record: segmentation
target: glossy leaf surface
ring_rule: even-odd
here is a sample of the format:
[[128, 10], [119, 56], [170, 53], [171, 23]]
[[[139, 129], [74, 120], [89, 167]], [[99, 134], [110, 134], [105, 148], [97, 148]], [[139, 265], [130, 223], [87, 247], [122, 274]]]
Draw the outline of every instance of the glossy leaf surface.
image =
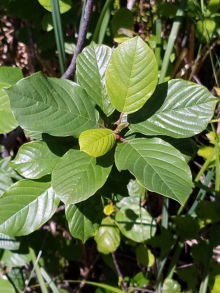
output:
[[56, 166], [52, 173], [52, 185], [58, 197], [66, 204], [74, 204], [85, 200], [94, 194], [99, 189], [103, 186], [111, 170], [112, 164], [111, 162], [105, 161], [91, 157], [85, 153], [78, 150], [71, 149], [66, 153]]
[[24, 129], [32, 131], [37, 131], [42, 133], [46, 133], [57, 136], [64, 136], [79, 135], [84, 130], [97, 127], [95, 115], [95, 110], [86, 93], [80, 86], [75, 83], [68, 80], [53, 78], [46, 78], [39, 72], [23, 79], [15, 85], [7, 89], [11, 104], [12, 110], [18, 122]]
[[216, 98], [204, 87], [191, 82], [178, 79], [174, 79], [166, 83], [160, 84], [157, 88], [152, 97], [141, 110], [129, 117], [130, 129], [135, 132], [140, 132], [146, 135], [165, 135], [178, 138], [190, 137], [203, 131], [212, 117], [216, 102]]
[[144, 138], [131, 139], [126, 143], [119, 144], [116, 149], [115, 159], [117, 168], [120, 170], [128, 169], [137, 179], [141, 184], [151, 191], [153, 191], [174, 199], [183, 204], [188, 195], [191, 193], [192, 187], [192, 182], [190, 169], [186, 163], [184, 158], [181, 153], [168, 143], [159, 138], [154, 138], [150, 139]]
[[46, 142], [42, 141], [36, 141], [28, 143], [21, 146], [14, 160], [10, 164], [13, 168], [23, 176], [30, 179], [37, 179], [51, 173], [56, 164], [60, 158], [57, 152], [59, 153], [59, 147], [63, 147], [59, 143], [54, 146], [53, 151], [49, 148]]
[[120, 234], [119, 230], [112, 219], [108, 217], [103, 219], [101, 226], [98, 231], [95, 237], [95, 240], [97, 244], [97, 248], [100, 253], [107, 254], [114, 252], [118, 247], [120, 243]]
[[37, 229], [49, 219], [54, 213], [59, 203], [59, 199], [55, 199], [55, 195], [51, 187], [49, 182], [43, 182], [27, 180], [21, 180], [13, 185], [13, 186], [0, 197], [0, 232], [6, 234], [10, 236], [18, 236], [30, 234], [32, 232]]
[[131, 113], [136, 111], [142, 107], [146, 101], [150, 98], [154, 91], [157, 83], [157, 63], [153, 52], [141, 38], [135, 37], [123, 43], [113, 52], [108, 66], [106, 72], [106, 88], [111, 102], [118, 111], [126, 113]]
[[102, 109], [104, 113], [108, 116], [114, 111], [114, 107], [111, 104], [106, 91], [105, 84], [105, 72], [111, 56], [112, 52], [111, 48], [107, 46], [103, 45], [98, 45], [93, 42], [88, 46], [79, 54], [77, 58], [77, 62], [76, 71], [77, 81], [86, 91], [89, 97]]
[[18, 250], [20, 245], [20, 242], [13, 237], [10, 237], [7, 235], [0, 233], [0, 249], [13, 250]]
[[70, 232], [73, 237], [81, 240], [84, 242], [86, 242], [88, 238], [94, 236], [100, 225], [102, 218], [102, 212], [103, 208], [100, 196], [93, 196], [87, 200], [79, 203], [75, 205], [69, 205], [66, 209], [66, 216], [68, 223]]
[[14, 84], [20, 79], [23, 77], [22, 72], [20, 69], [21, 68], [1, 66], [0, 69], [0, 133], [10, 132], [11, 130], [15, 129], [18, 125], [18, 123], [12, 114], [10, 105], [9, 98], [5, 91], [4, 92], [4, 88], [7, 88]]
[[81, 133], [79, 137], [79, 140], [80, 150], [85, 152], [91, 156], [93, 157], [97, 157], [102, 156], [111, 150], [114, 145], [116, 141], [116, 137], [113, 131], [109, 129], [103, 129], [99, 128], [101, 129], [95, 129], [87, 130]]
[[116, 222], [119, 228], [123, 235], [124, 235], [128, 238], [136, 242], [142, 242], [148, 239], [152, 236], [154, 235], [156, 228], [155, 229], [156, 224], [153, 220], [149, 213], [143, 208], [137, 205], [131, 205], [127, 206], [124, 206], [116, 215]]

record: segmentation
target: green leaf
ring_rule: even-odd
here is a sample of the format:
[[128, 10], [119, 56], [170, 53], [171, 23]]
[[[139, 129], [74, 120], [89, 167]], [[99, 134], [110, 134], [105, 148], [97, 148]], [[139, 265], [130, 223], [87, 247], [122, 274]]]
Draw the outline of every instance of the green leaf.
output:
[[147, 211], [143, 208], [137, 205], [132, 205], [127, 206], [124, 206], [116, 215], [115, 219], [118, 226], [123, 235], [124, 235], [128, 238], [136, 242], [142, 242], [148, 239], [152, 236], [154, 235], [156, 229], [155, 228], [156, 224], [155, 222]]
[[0, 197], [0, 232], [6, 234], [10, 236], [18, 236], [30, 234], [32, 232], [37, 229], [52, 217], [59, 203], [59, 200], [55, 198], [55, 195], [52, 188], [50, 186], [50, 182], [45, 182], [26, 180], [21, 180], [15, 184]]
[[12, 185], [13, 183], [12, 179], [3, 171], [5, 170], [0, 169], [0, 195]]
[[14, 293], [16, 292], [14, 288], [11, 283], [7, 280], [0, 278], [0, 287], [2, 291], [2, 292], [7, 293]]
[[17, 67], [13, 67], [1, 66], [0, 69], [0, 83], [6, 83], [10, 85], [12, 85], [14, 84], [22, 78], [23, 78], [23, 75], [21, 69]]
[[70, 232], [73, 237], [81, 240], [85, 243], [87, 239], [95, 235], [100, 225], [102, 219], [102, 215], [103, 207], [100, 197], [101, 196], [95, 196], [93, 197], [88, 199], [75, 205], [69, 205], [66, 209], [66, 218], [68, 222]]
[[164, 282], [162, 292], [165, 293], [180, 293], [181, 289], [180, 284], [176, 281], [172, 279], [166, 279]]
[[95, 237], [95, 240], [97, 244], [97, 248], [100, 253], [107, 254], [114, 252], [118, 247], [120, 244], [120, 234], [119, 230], [116, 226], [114, 222], [110, 217], [107, 217], [103, 219], [101, 226], [98, 231]]
[[7, 235], [0, 233], [0, 249], [13, 250], [18, 250], [20, 245], [20, 242], [15, 239], [14, 237], [10, 237]]
[[111, 170], [112, 166], [112, 162], [108, 162], [107, 157], [96, 159], [90, 156], [85, 153], [78, 150], [72, 149], [68, 151], [58, 163], [52, 173], [52, 186], [55, 191], [57, 196], [66, 204], [74, 204], [85, 200], [94, 194], [99, 189], [103, 186]]
[[4, 250], [3, 257], [2, 255], [1, 261], [5, 266], [14, 267], [19, 267], [23, 266], [31, 261], [31, 257], [29, 253], [25, 253], [15, 252], [7, 250]]
[[106, 88], [111, 102], [118, 111], [126, 113], [131, 113], [136, 111], [142, 107], [146, 101], [150, 98], [154, 91], [157, 83], [157, 63], [153, 52], [145, 42], [140, 37], [135, 37], [121, 44], [113, 53], [106, 71]]
[[177, 138], [191, 137], [203, 131], [212, 117], [216, 102], [216, 98], [204, 87], [191, 82], [178, 79], [175, 79], [159, 85], [151, 98], [140, 111], [134, 114], [129, 116], [130, 128], [133, 132], [140, 132], [146, 135], [165, 135]]
[[[70, 10], [72, 6], [71, 0], [59, 0], [60, 13], [62, 14]], [[39, 3], [47, 10], [51, 12], [52, 11], [51, 4], [51, 0], [38, 0]]]
[[114, 111], [114, 107], [111, 104], [106, 91], [105, 84], [105, 72], [111, 56], [112, 52], [111, 48], [107, 46], [103, 45], [98, 45], [93, 42], [88, 46], [79, 54], [77, 58], [76, 69], [77, 82], [85, 89], [89, 97], [102, 109], [104, 113], [108, 116]]
[[20, 79], [23, 77], [22, 72], [19, 68], [9, 67], [2, 66], [1, 68], [0, 66], [0, 133], [10, 132], [18, 126], [18, 122], [15, 119], [11, 111], [11, 109], [8, 95], [5, 92], [3, 88], [5, 88], [9, 87], [14, 84]]
[[21, 146], [14, 160], [10, 164], [11, 168], [12, 167], [23, 176], [30, 179], [37, 179], [51, 173], [56, 164], [60, 160], [59, 151], [61, 147], [62, 149], [62, 144], [58, 143], [55, 144], [52, 151], [49, 147], [45, 141], [36, 141], [28, 143]]
[[13, 113], [21, 126], [25, 129], [31, 131], [36, 131], [57, 136], [64, 136], [79, 135], [84, 130], [97, 127], [95, 115], [95, 110], [86, 93], [80, 86], [75, 83], [68, 80], [53, 78], [46, 78], [39, 72], [23, 79], [7, 90], [10, 100]]
[[192, 181], [190, 169], [181, 153], [171, 145], [159, 138], [154, 138], [150, 139], [144, 138], [131, 139], [126, 143], [119, 144], [116, 149], [115, 159], [118, 170], [128, 169], [137, 179], [141, 184], [151, 191], [158, 193], [176, 200], [182, 205], [192, 190]]
[[102, 156], [108, 152], [112, 149], [116, 141], [116, 136], [112, 130], [110, 129], [103, 129], [99, 128], [101, 129], [93, 129], [87, 130], [83, 132], [80, 134], [79, 139], [80, 150], [85, 152], [91, 156], [93, 157], [97, 157]]
[[139, 263], [144, 266], [147, 267], [149, 267], [153, 265], [155, 261], [155, 257], [154, 256], [151, 252], [147, 247], [145, 244], [141, 244], [137, 246], [135, 250], [136, 257]]
[[131, 10], [128, 9], [123, 7], [124, 8], [119, 9], [114, 15], [112, 19], [112, 24], [111, 22], [113, 36], [115, 40], [116, 38], [120, 37], [121, 39], [124, 35], [125, 38], [130, 32], [131, 36], [133, 32], [132, 33], [134, 22], [134, 16]]

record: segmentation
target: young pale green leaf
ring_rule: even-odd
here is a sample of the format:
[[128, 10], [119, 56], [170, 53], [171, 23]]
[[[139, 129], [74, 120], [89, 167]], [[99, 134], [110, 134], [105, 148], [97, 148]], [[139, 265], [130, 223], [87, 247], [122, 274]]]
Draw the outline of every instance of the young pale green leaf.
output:
[[0, 278], [0, 287], [2, 291], [2, 292], [7, 293], [16, 293], [15, 289], [14, 288], [10, 282], [9, 281], [2, 278]]
[[178, 138], [190, 137], [203, 131], [212, 117], [216, 102], [216, 98], [204, 87], [191, 82], [178, 79], [175, 79], [159, 85], [151, 98], [140, 111], [131, 115], [128, 119], [130, 123], [130, 129], [134, 132], [140, 132], [146, 135], [165, 135]]
[[192, 190], [192, 181], [190, 169], [181, 153], [171, 145], [159, 138], [153, 138], [149, 139], [145, 138], [137, 138], [131, 140], [126, 143], [119, 144], [116, 149], [115, 159], [117, 168], [120, 170], [128, 169], [137, 179], [141, 184], [151, 191], [158, 193], [176, 200], [181, 204], [184, 204], [185, 200]]
[[89, 97], [102, 109], [104, 113], [108, 116], [114, 111], [114, 108], [110, 102], [106, 91], [104, 78], [106, 69], [110, 59], [112, 52], [111, 48], [107, 46], [103, 45], [98, 45], [93, 42], [88, 46], [78, 55], [76, 65], [76, 71], [77, 81], [86, 91]]
[[75, 83], [68, 80], [53, 78], [46, 78], [39, 72], [21, 80], [15, 85], [7, 89], [10, 100], [12, 111], [20, 125], [26, 130], [35, 131], [46, 133], [57, 136], [69, 136], [73, 135], [77, 136], [84, 130], [97, 127], [95, 115], [95, 110], [86, 93], [80, 86]]
[[60, 151], [63, 147], [62, 143], [57, 143], [53, 145], [53, 149], [51, 150], [45, 141], [32, 141], [34, 142], [27, 143], [21, 146], [14, 160], [10, 162], [10, 166], [23, 176], [30, 179], [37, 179], [51, 173], [56, 164], [61, 156]]
[[14, 117], [11, 111], [10, 103], [9, 98], [5, 91], [4, 92], [4, 88], [7, 88], [14, 84], [20, 79], [23, 77], [22, 72], [19, 68], [9, 67], [2, 66], [1, 68], [0, 66], [0, 133], [10, 132], [18, 126], [18, 123]]
[[[72, 5], [71, 0], [59, 0], [60, 13], [62, 14], [66, 12], [71, 9]], [[39, 3], [47, 10], [51, 12], [52, 10], [51, 5], [51, 1], [49, 0], [38, 0]]]
[[75, 205], [69, 205], [66, 209], [66, 219], [67, 219], [70, 232], [73, 237], [81, 240], [85, 243], [87, 239], [95, 235], [100, 225], [102, 218], [103, 206], [101, 201], [100, 196], [94, 196], [84, 201], [79, 203]]
[[73, 204], [78, 203], [85, 200], [91, 196], [95, 194], [95, 192], [103, 186], [111, 170], [112, 166], [112, 162], [108, 161], [108, 158], [98, 159], [94, 158], [90, 156], [85, 153], [78, 150], [70, 149], [57, 164], [52, 172], [52, 186], [55, 191], [57, 196], [66, 204]]
[[155, 222], [147, 211], [143, 208], [137, 205], [131, 205], [127, 206], [124, 206], [120, 211], [116, 213], [116, 217], [115, 219], [118, 226], [122, 234], [126, 236], [128, 238], [136, 242], [141, 242], [145, 241], [151, 237], [152, 236], [153, 236], [156, 230], [156, 224]]
[[107, 217], [103, 219], [101, 226], [98, 231], [94, 238], [97, 244], [97, 248], [100, 253], [107, 254], [114, 252], [118, 247], [120, 244], [120, 234], [119, 230], [116, 226], [114, 222], [110, 217]]
[[112, 104], [118, 111], [126, 113], [131, 113], [136, 111], [141, 108], [154, 92], [157, 83], [158, 75], [156, 59], [153, 52], [145, 42], [139, 37], [135, 37], [121, 44], [113, 53], [106, 71], [106, 86], [108, 95]]
[[116, 137], [113, 131], [109, 129], [103, 129], [99, 128], [101, 129], [95, 129], [87, 130], [81, 133], [79, 137], [79, 140], [80, 150], [85, 152], [91, 156], [93, 157], [97, 157], [102, 156], [111, 150], [114, 145], [116, 141]]
[[15, 184], [0, 197], [0, 232], [10, 236], [20, 236], [29, 234], [37, 229], [42, 225], [48, 220], [49, 220], [54, 213], [59, 203], [59, 200], [55, 198], [54, 190], [50, 186], [50, 182], [43, 182], [28, 180], [21, 180]]

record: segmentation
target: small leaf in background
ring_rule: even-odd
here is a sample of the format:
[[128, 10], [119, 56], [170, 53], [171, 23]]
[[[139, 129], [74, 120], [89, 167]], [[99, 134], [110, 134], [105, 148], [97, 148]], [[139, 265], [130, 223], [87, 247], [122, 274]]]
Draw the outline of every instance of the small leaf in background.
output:
[[217, 143], [216, 136], [217, 136], [220, 141], [220, 133], [215, 133], [212, 131], [210, 131], [210, 132], [206, 134], [207, 138], [208, 138], [210, 143], [214, 145]]
[[131, 284], [135, 287], [143, 288], [144, 287], [151, 282], [150, 281], [149, 278], [148, 280], [145, 273], [141, 272], [137, 273], [131, 280]]
[[52, 186], [55, 191], [57, 196], [66, 204], [74, 204], [85, 200], [91, 196], [95, 194], [96, 191], [102, 187], [107, 179], [112, 167], [112, 161], [105, 157], [99, 158], [97, 159], [90, 156], [85, 153], [78, 150], [71, 149], [63, 156], [57, 164], [52, 172]]
[[48, 146], [46, 142], [42, 141], [32, 141], [34, 142], [27, 143], [21, 146], [14, 160], [10, 162], [10, 166], [23, 176], [30, 179], [37, 179], [51, 173], [56, 164], [61, 157], [57, 155], [55, 151], [59, 152], [59, 148], [63, 146], [58, 143], [54, 146], [53, 152]]
[[193, 239], [198, 239], [199, 237], [199, 232], [200, 228], [197, 220], [188, 215], [180, 216], [176, 216], [173, 220], [176, 226], [176, 231], [177, 235], [181, 238], [182, 241]]
[[112, 53], [112, 49], [107, 46], [103, 45], [98, 45], [93, 42], [88, 46], [78, 55], [77, 60], [76, 73], [77, 81], [86, 91], [91, 100], [95, 102], [102, 110], [108, 117], [114, 110], [114, 108], [111, 104], [106, 91], [105, 84], [105, 75], [106, 69], [110, 59]]
[[211, 293], [219, 293], [220, 283], [220, 275], [217, 275], [215, 278], [213, 288], [212, 286]]
[[10, 236], [21, 236], [29, 234], [38, 228], [53, 216], [59, 203], [59, 200], [55, 198], [54, 190], [50, 186], [50, 182], [44, 182], [28, 180], [21, 180], [13, 185], [10, 189], [4, 192], [0, 199], [0, 232], [6, 234]]
[[128, 169], [137, 179], [141, 184], [151, 191], [153, 191], [176, 200], [183, 205], [187, 197], [191, 193], [192, 187], [192, 178], [190, 169], [181, 153], [171, 145], [159, 138], [154, 138], [150, 139], [146, 138], [135, 138], [137, 139], [132, 139], [125, 143], [120, 144], [116, 146], [115, 160], [118, 170], [123, 170]]
[[202, 202], [201, 200], [196, 209], [196, 213], [199, 218], [212, 221], [212, 223], [216, 223], [216, 222], [220, 221], [220, 212], [219, 214], [220, 206], [220, 202], [218, 201], [211, 202], [207, 200], [203, 200]]
[[204, 130], [212, 117], [217, 100], [205, 87], [191, 82], [179, 79], [174, 79], [167, 82], [163, 83], [158, 86], [150, 100], [146, 103], [142, 109], [136, 113], [128, 116], [128, 121], [131, 123], [129, 127], [134, 132], [139, 132], [146, 135], [164, 135], [176, 138], [181, 138], [190, 137]]
[[198, 269], [194, 264], [193, 266], [186, 268], [178, 270], [178, 277], [185, 282], [186, 282], [187, 286], [188, 289], [189, 287], [192, 291], [193, 292], [198, 292], [198, 288], [196, 287], [198, 282]]
[[27, 264], [31, 261], [31, 257], [29, 253], [30, 252], [25, 252], [27, 253], [16, 251], [16, 252], [8, 250], [4, 250], [1, 260], [1, 261], [5, 266], [14, 267], [19, 267], [23, 266]]
[[103, 129], [99, 128], [101, 129], [95, 129], [87, 130], [83, 132], [80, 134], [79, 139], [80, 150], [85, 152], [91, 156], [93, 157], [97, 157], [105, 155], [108, 152], [112, 149], [115, 144], [116, 140], [116, 136], [112, 130], [108, 129]]
[[18, 126], [18, 123], [14, 117], [11, 111], [10, 103], [9, 98], [5, 91], [4, 92], [4, 88], [7, 88], [14, 84], [23, 77], [22, 72], [19, 68], [15, 67], [11, 67], [1, 66], [0, 69], [0, 133], [10, 132]]
[[100, 253], [107, 254], [114, 252], [118, 247], [120, 244], [120, 234], [119, 230], [112, 219], [109, 217], [105, 218], [104, 218], [98, 231], [94, 238], [97, 244], [97, 248]]
[[[70, 10], [72, 6], [72, 4], [71, 0], [59, 0], [60, 13], [62, 14]], [[39, 3], [47, 10], [51, 12], [52, 11], [51, 6], [51, 0], [38, 0]]]
[[77, 136], [84, 130], [92, 128], [97, 128], [94, 105], [90, 101], [85, 91], [77, 84], [68, 80], [55, 78], [45, 78], [40, 71], [22, 80], [7, 90], [10, 100], [12, 111], [20, 125], [22, 127], [26, 130], [41, 132], [56, 136]]
[[173, 235], [170, 230], [165, 229], [164, 227], [160, 227], [160, 233], [156, 235], [147, 241], [147, 245], [148, 244], [154, 248], [159, 248], [160, 250], [160, 257], [162, 260], [165, 256], [166, 257], [170, 250], [172, 245], [174, 244], [174, 240]]
[[42, 19], [41, 25], [42, 23], [42, 29], [47, 32], [51, 31], [52, 29], [53, 31], [53, 26], [52, 15], [50, 14], [45, 14]]
[[111, 26], [114, 39], [115, 42], [122, 42], [128, 39], [129, 37], [128, 38], [129, 34], [132, 38], [133, 34], [134, 16], [131, 10], [128, 9], [123, 7], [124, 8], [119, 9], [114, 15], [112, 19]]
[[[205, 159], [205, 160], [209, 158], [212, 153], [214, 149], [214, 147], [210, 146], [203, 145], [201, 146], [200, 146], [198, 151], [197, 154]], [[212, 168], [211, 167], [215, 166], [216, 156], [216, 154], [214, 154], [208, 165], [208, 168]]]
[[216, 29], [216, 21], [213, 19], [207, 18], [203, 20], [198, 20], [196, 26], [196, 31], [197, 35], [199, 38], [201, 42], [206, 42], [212, 38], [214, 33]]
[[110, 216], [115, 210], [113, 204], [109, 204], [105, 206], [104, 209], [104, 213], [106, 216]]
[[147, 247], [145, 244], [141, 244], [137, 246], [135, 250], [136, 256], [137, 259], [140, 264], [146, 267], [151, 267], [154, 263], [155, 262], [155, 258], [153, 254], [151, 252]]
[[66, 211], [66, 219], [67, 219], [70, 232], [73, 237], [81, 240], [85, 243], [87, 239], [95, 235], [101, 223], [102, 217], [102, 213], [103, 207], [100, 196], [95, 196], [93, 197], [88, 199], [75, 205], [71, 205], [67, 206]]
[[162, 292], [165, 293], [179, 293], [181, 292], [181, 288], [180, 284], [176, 281], [172, 279], [166, 279], [163, 284], [163, 287]]
[[122, 234], [128, 238], [136, 242], [142, 242], [148, 239], [153, 236], [156, 230], [156, 224], [155, 222], [147, 211], [143, 208], [137, 205], [130, 206], [129, 204], [129, 206], [125, 206], [118, 212], [116, 214], [115, 220]]
[[139, 37], [135, 37], [119, 45], [112, 54], [111, 58], [106, 71], [105, 81], [108, 95], [112, 104], [119, 112], [130, 113], [135, 112], [142, 107], [149, 98], [150, 98], [154, 91], [157, 83], [158, 78], [157, 63], [153, 52], [147, 44]]
[[0, 287], [2, 292], [7, 293], [16, 293], [15, 289], [14, 288], [11, 283], [7, 280], [0, 278]]

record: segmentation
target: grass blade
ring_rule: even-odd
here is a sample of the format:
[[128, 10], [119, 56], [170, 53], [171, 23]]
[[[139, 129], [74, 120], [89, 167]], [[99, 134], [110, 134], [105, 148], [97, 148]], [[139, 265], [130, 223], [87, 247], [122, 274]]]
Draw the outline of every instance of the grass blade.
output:
[[61, 18], [60, 13], [59, 0], [51, 0], [52, 17], [54, 29], [56, 43], [58, 52], [58, 56], [59, 60], [61, 74], [65, 73], [66, 65], [65, 55], [64, 42], [62, 26]]

